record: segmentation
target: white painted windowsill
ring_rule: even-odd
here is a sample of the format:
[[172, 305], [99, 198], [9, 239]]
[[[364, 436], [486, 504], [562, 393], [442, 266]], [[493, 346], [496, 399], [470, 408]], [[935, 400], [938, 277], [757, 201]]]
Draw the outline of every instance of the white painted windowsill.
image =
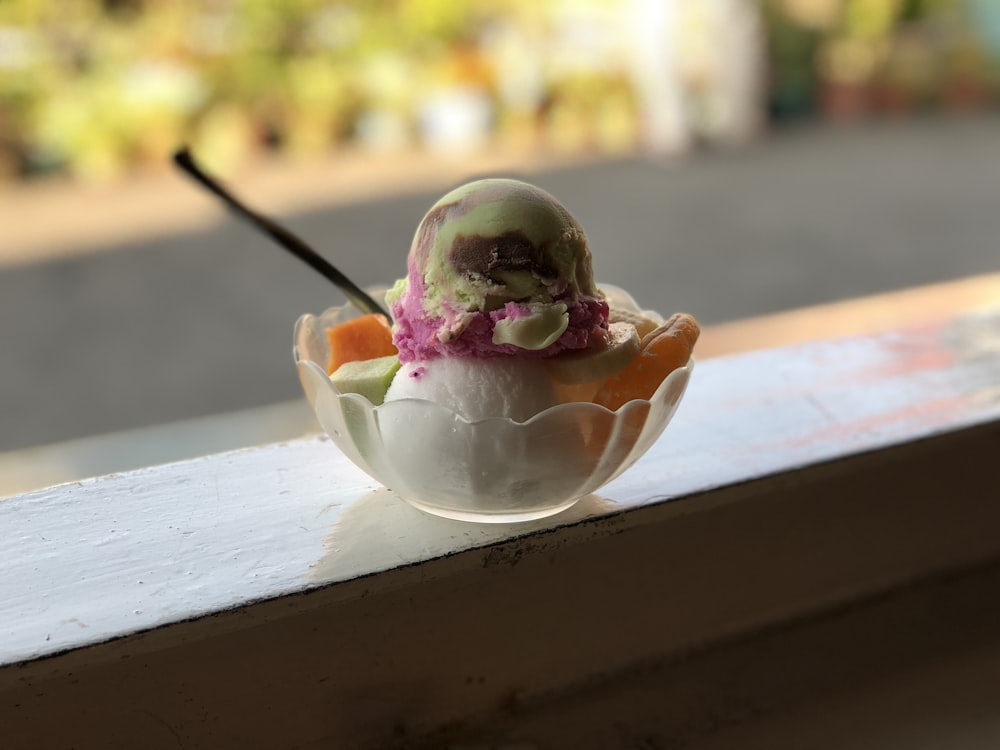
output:
[[76, 747], [159, 746], [368, 747], [413, 740], [470, 717], [489, 717], [633, 667], [945, 573], [1000, 560], [1000, 496], [983, 456], [994, 455], [1000, 414], [1000, 310], [973, 311], [913, 330], [798, 345], [700, 362], [678, 415], [652, 450], [626, 474], [562, 515], [526, 525], [475, 525], [430, 517], [410, 508], [353, 467], [326, 438], [302, 439], [64, 485], [0, 501], [0, 724], [12, 747], [58, 747], [70, 735]]

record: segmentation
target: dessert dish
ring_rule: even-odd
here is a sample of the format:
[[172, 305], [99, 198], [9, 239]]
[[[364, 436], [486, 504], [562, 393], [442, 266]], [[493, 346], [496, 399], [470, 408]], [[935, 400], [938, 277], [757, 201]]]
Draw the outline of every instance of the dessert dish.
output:
[[244, 217], [340, 286], [352, 304], [301, 317], [294, 328], [294, 355], [301, 383], [322, 427], [357, 466], [416, 507], [445, 517], [488, 522], [524, 521], [556, 514], [610, 481], [634, 463], [662, 433], [681, 400], [693, 366], [691, 354], [699, 333], [696, 319], [680, 312], [667, 320], [641, 307], [623, 289], [596, 283], [586, 234], [571, 213], [550, 194], [525, 182], [503, 179], [479, 180], [456, 188], [434, 204], [419, 224], [407, 258], [407, 274], [388, 289], [364, 293], [299, 240], [247, 208], [197, 168], [190, 154], [180, 153], [177, 164]]
[[[623, 290], [595, 282], [587, 237], [575, 218], [551, 195], [522, 181], [491, 179], [466, 184], [445, 195], [430, 209], [416, 230], [407, 260], [407, 274], [384, 294], [391, 317], [391, 343], [397, 352], [363, 360], [366, 364], [330, 364], [354, 357], [334, 343], [340, 327], [379, 315], [353, 316], [349, 308], [336, 308], [319, 317], [305, 316], [296, 329], [296, 358], [325, 428], [357, 464], [417, 507], [444, 516], [481, 521], [525, 520], [556, 513], [621, 473], [644, 453], [663, 430], [677, 406], [692, 369], [691, 354], [700, 329], [692, 316], [678, 313], [665, 322], [656, 312], [645, 311]], [[314, 376], [321, 362], [330, 376], [321, 381]], [[385, 336], [369, 321], [373, 337]]]

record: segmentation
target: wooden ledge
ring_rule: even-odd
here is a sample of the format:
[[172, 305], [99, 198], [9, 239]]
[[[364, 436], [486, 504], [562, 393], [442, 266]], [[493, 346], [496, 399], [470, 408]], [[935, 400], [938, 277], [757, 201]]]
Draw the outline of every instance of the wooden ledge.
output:
[[565, 514], [543, 522], [512, 526], [477, 526], [433, 518], [408, 508], [349, 464], [326, 439], [307, 439], [100, 478], [14, 497], [0, 504], [0, 608], [0, 715], [9, 747], [73, 746], [325, 746], [333, 737], [354, 747], [383, 746], [402, 731], [409, 739], [470, 716], [489, 714], [604, 674], [939, 574], [1000, 558], [1000, 507], [990, 493], [1000, 413], [999, 309], [946, 317], [911, 330], [792, 346], [701, 362], [674, 424], [633, 469]]
[[815, 340], [856, 336], [868, 336], [929, 325], [979, 309], [985, 310], [1000, 307], [1000, 273], [993, 273], [819, 305], [719, 324], [706, 328], [697, 348], [701, 359], [769, 348], [785, 347]]

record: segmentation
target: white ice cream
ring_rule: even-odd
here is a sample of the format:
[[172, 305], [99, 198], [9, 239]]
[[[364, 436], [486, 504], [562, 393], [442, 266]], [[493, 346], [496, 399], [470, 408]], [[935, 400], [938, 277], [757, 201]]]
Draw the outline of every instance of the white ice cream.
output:
[[428, 361], [404, 364], [396, 374], [385, 397], [385, 402], [409, 398], [425, 399], [450, 408], [471, 422], [490, 417], [507, 417], [517, 421], [525, 421], [541, 411], [558, 403], [550, 376], [542, 362], [510, 357], [478, 358], [444, 357]]

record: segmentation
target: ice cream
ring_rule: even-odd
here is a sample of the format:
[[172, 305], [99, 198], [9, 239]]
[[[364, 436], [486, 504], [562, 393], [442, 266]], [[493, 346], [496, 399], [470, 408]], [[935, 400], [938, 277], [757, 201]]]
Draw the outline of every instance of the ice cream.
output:
[[428, 212], [417, 229], [408, 255], [408, 276], [398, 281], [386, 297], [394, 322], [393, 336], [401, 362], [426, 361], [442, 357], [551, 357], [564, 351], [582, 349], [607, 332], [608, 306], [595, 284], [586, 235], [575, 219], [553, 196], [538, 188], [516, 180], [492, 179], [471, 182], [445, 195]]
[[415, 397], [449, 403], [468, 420], [501, 415], [521, 421], [560, 401], [551, 373], [539, 360], [558, 358], [564, 353], [608, 349], [608, 305], [594, 281], [589, 245], [582, 227], [562, 204], [542, 189], [511, 179], [486, 179], [464, 185], [442, 197], [424, 217], [415, 234], [408, 257], [408, 273], [386, 296], [393, 318], [393, 339], [403, 366], [386, 393], [386, 401]]
[[[426, 214], [416, 230], [407, 259], [407, 274], [385, 294], [393, 324], [373, 313], [329, 331], [331, 377], [341, 392], [365, 394], [374, 405], [416, 398], [445, 406], [469, 421], [501, 416], [522, 423], [550, 407], [565, 402], [593, 401], [613, 411], [632, 400], [649, 399], [665, 376], [688, 360], [698, 329], [692, 317], [679, 314], [666, 329], [658, 315], [642, 313], [624, 291], [627, 304], [613, 309], [595, 282], [590, 251], [584, 229], [561, 203], [542, 189], [514, 179], [488, 179], [467, 183], [444, 196]], [[383, 347], [393, 351], [401, 367], [392, 374], [385, 366], [336, 369], [336, 363], [387, 354]]]
[[425, 363], [415, 362], [403, 364], [393, 379], [385, 398], [389, 401], [407, 398], [420, 398], [443, 404], [470, 421], [502, 415], [521, 423], [559, 402], [551, 377], [543, 364], [535, 359], [523, 360], [512, 355], [492, 358], [464, 357], [441, 357]]

